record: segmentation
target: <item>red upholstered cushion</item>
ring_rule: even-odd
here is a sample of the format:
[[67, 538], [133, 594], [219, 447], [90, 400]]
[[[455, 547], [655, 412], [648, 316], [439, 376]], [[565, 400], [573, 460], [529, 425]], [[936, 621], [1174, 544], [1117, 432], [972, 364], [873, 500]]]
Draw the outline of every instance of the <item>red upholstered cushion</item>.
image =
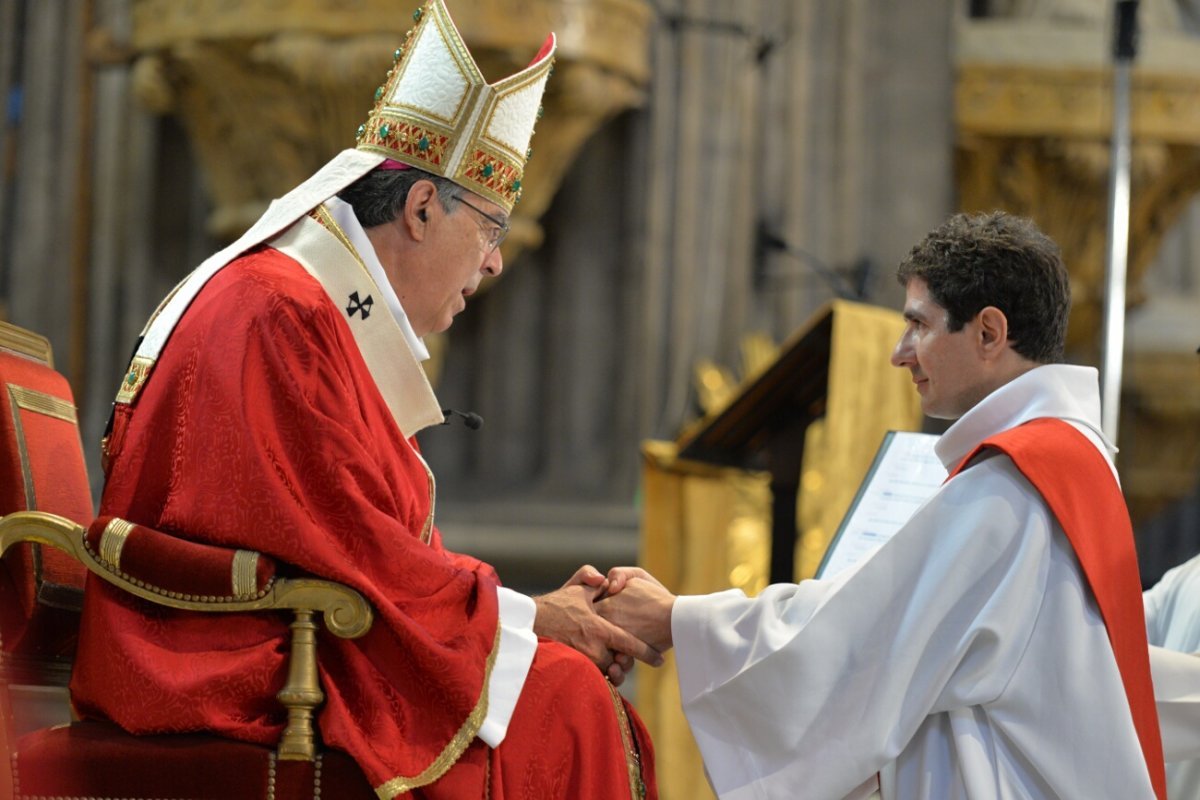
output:
[[[3, 383], [0, 412], [0, 515], [26, 510], [40, 510], [58, 514], [85, 525], [93, 518], [93, 508], [71, 390], [64, 377], [40, 362], [0, 349], [0, 379]], [[0, 629], [3, 651], [55, 655], [71, 651], [77, 617], [60, 610], [79, 611], [86, 570], [77, 562], [53, 548], [25, 544], [14, 547], [6, 554], [0, 574]], [[29, 624], [36, 613], [40, 620]], [[47, 607], [58, 611], [42, 613]]]
[[[352, 760], [341, 751], [329, 750], [322, 754], [319, 762], [274, 761], [270, 748], [204, 735], [131, 736], [109, 722], [86, 721], [30, 733], [20, 741], [14, 767], [15, 796], [48, 797], [173, 798], [180, 800], [258, 800], [269, 796], [267, 789], [273, 760], [275, 799], [319, 797], [341, 800], [378, 800], [374, 792]], [[313, 791], [319, 777], [320, 792]]]
[[[124, 576], [143, 583], [152, 588], [192, 598], [224, 598], [258, 596], [268, 590], [275, 576], [276, 568], [274, 560], [257, 553], [252, 577], [248, 575], [244, 585], [234, 587], [234, 572], [237, 553], [250, 554], [230, 548], [193, 542], [144, 526], [134, 525], [105, 515], [96, 519], [88, 528], [85, 538], [89, 550]], [[119, 545], [119, 556], [113, 552]], [[235, 587], [243, 591], [235, 595]]]

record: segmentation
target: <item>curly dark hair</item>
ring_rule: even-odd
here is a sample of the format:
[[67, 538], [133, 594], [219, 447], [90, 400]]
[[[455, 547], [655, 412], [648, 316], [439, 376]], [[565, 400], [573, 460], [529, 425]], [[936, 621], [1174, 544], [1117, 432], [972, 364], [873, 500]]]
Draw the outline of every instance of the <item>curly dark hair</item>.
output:
[[338, 193], [338, 197], [353, 207], [355, 215], [360, 225], [367, 228], [391, 222], [399, 217], [404, 208], [409, 190], [418, 180], [430, 180], [437, 189], [439, 201], [445, 211], [450, 212], [455, 209], [464, 189], [449, 180], [415, 168], [400, 170], [386, 170], [377, 168], [368, 173]]
[[928, 234], [897, 267], [897, 279], [905, 287], [913, 277], [925, 281], [931, 297], [948, 312], [948, 330], [957, 331], [987, 306], [996, 306], [1008, 319], [1008, 340], [1017, 353], [1037, 363], [1061, 363], [1070, 306], [1069, 280], [1058, 246], [1029, 220], [998, 211], [984, 214], [956, 214]]

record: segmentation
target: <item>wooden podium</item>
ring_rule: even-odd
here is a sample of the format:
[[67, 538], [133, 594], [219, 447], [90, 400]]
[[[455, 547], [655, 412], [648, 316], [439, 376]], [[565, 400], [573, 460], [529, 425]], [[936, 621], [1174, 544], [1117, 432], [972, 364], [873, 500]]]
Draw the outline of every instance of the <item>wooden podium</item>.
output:
[[[811, 577], [887, 430], [919, 430], [922, 417], [909, 372], [891, 367], [888, 357], [905, 324], [896, 311], [837, 300], [822, 308], [784, 344], [776, 360], [746, 383], [724, 406], [688, 428], [675, 442], [644, 442], [641, 564], [677, 594], [700, 594], [735, 587], [754, 595], [769, 583]], [[637, 704], [655, 742], [662, 800], [693, 800], [713, 797], [704, 777], [701, 760], [681, 710], [673, 651], [661, 670], [639, 669]]]

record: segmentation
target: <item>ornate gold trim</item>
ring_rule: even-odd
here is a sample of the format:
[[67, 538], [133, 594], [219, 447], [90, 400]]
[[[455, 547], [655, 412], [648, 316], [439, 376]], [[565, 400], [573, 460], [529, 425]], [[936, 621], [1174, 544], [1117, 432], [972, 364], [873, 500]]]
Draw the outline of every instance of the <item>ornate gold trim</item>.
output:
[[430, 544], [435, 520], [437, 496], [436, 487], [436, 479], [430, 468], [420, 452], [410, 444], [410, 447], [424, 468], [427, 478], [430, 502], [430, 508], [422, 528], [420, 539], [425, 544]]
[[13, 384], [7, 384], [11, 396], [20, 408], [64, 421], [73, 425], [77, 423], [76, 407], [71, 403], [53, 395]]
[[115, 402], [129, 404], [133, 402], [148, 378], [155, 363], [154, 359], [144, 356], [135, 356], [132, 360], [128, 370], [122, 378]]
[[14, 391], [17, 387], [7, 384], [15, 436], [24, 486], [25, 506], [26, 510], [36, 510], [35, 490], [28, 453], [20, 412], [21, 406]]
[[268, 778], [266, 800], [275, 800], [276, 773], [277, 769], [277, 758], [276, 754], [273, 750], [269, 755], [268, 766]]
[[475, 707], [457, 732], [434, 761], [418, 775], [412, 777], [398, 776], [375, 788], [377, 795], [383, 800], [391, 800], [398, 795], [431, 783], [438, 779], [454, 765], [476, 736], [487, 713], [490, 678], [499, 649], [500, 627], [498, 623], [493, 646], [487, 659], [480, 697]]
[[287, 709], [289, 722], [279, 746], [279, 757], [285, 759], [314, 758], [315, 741], [312, 729], [312, 711], [323, 700], [316, 663], [316, 625], [313, 614], [321, 614], [329, 632], [342, 638], [356, 638], [366, 633], [373, 621], [373, 610], [358, 592], [346, 586], [324, 580], [303, 578], [275, 580], [255, 598], [247, 600], [217, 597], [195, 598], [162, 590], [125, 575], [103, 561], [90, 549], [84, 528], [63, 517], [41, 512], [17, 512], [0, 518], [0, 556], [15, 543], [28, 542], [53, 546], [73, 555], [92, 573], [131, 594], [167, 607], [201, 611], [223, 611], [292, 610], [296, 616], [291, 628], [291, 653], [288, 682], [277, 696]]
[[646, 796], [646, 788], [642, 776], [640, 757], [633, 735], [632, 728], [621, 696], [614, 685], [607, 683], [614, 706], [623, 747], [625, 753], [631, 800], [643, 800]]
[[232, 596], [237, 597], [246, 597], [255, 595], [257, 590], [256, 580], [259, 555], [257, 552], [239, 549], [235, 553], [232, 561], [231, 576]]
[[48, 339], [25, 329], [7, 322], [0, 321], [0, 348], [19, 356], [39, 362], [52, 369], [53, 365], [52, 349]]
[[353, 257], [363, 271], [369, 276], [370, 272], [361, 256], [348, 237], [344, 230], [323, 204], [314, 208], [310, 215], [338, 240]]
[[352, 588], [330, 581], [311, 578], [275, 579], [252, 599], [237, 599], [221, 597], [199, 597], [166, 591], [121, 572], [105, 562], [88, 546], [84, 528], [61, 516], [37, 511], [13, 513], [0, 518], [0, 556], [15, 543], [31, 542], [53, 546], [72, 555], [98, 576], [127, 592], [160, 605], [187, 610], [244, 612], [262, 610], [308, 610], [323, 615], [326, 628], [340, 638], [352, 639], [364, 635], [373, 623], [373, 610], [363, 597]]
[[108, 565], [114, 568], [120, 568], [120, 559], [123, 548], [134, 526], [127, 521], [114, 517], [108, 524], [102, 534], [99, 542], [100, 558]]

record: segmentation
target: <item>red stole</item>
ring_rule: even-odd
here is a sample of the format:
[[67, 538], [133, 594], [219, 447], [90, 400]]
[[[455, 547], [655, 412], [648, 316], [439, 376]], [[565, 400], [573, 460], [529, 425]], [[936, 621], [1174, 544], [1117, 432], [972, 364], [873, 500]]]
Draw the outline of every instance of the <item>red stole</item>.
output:
[[1108, 465], [1087, 438], [1069, 424], [1054, 418], [1036, 419], [986, 439], [954, 468], [949, 481], [987, 447], [1005, 453], [1038, 491], [1058, 521], [1075, 552], [1104, 621], [1132, 713], [1132, 717], [1158, 800], [1166, 800], [1165, 768], [1151, 674], [1141, 588], [1131, 524], [1124, 499]]

